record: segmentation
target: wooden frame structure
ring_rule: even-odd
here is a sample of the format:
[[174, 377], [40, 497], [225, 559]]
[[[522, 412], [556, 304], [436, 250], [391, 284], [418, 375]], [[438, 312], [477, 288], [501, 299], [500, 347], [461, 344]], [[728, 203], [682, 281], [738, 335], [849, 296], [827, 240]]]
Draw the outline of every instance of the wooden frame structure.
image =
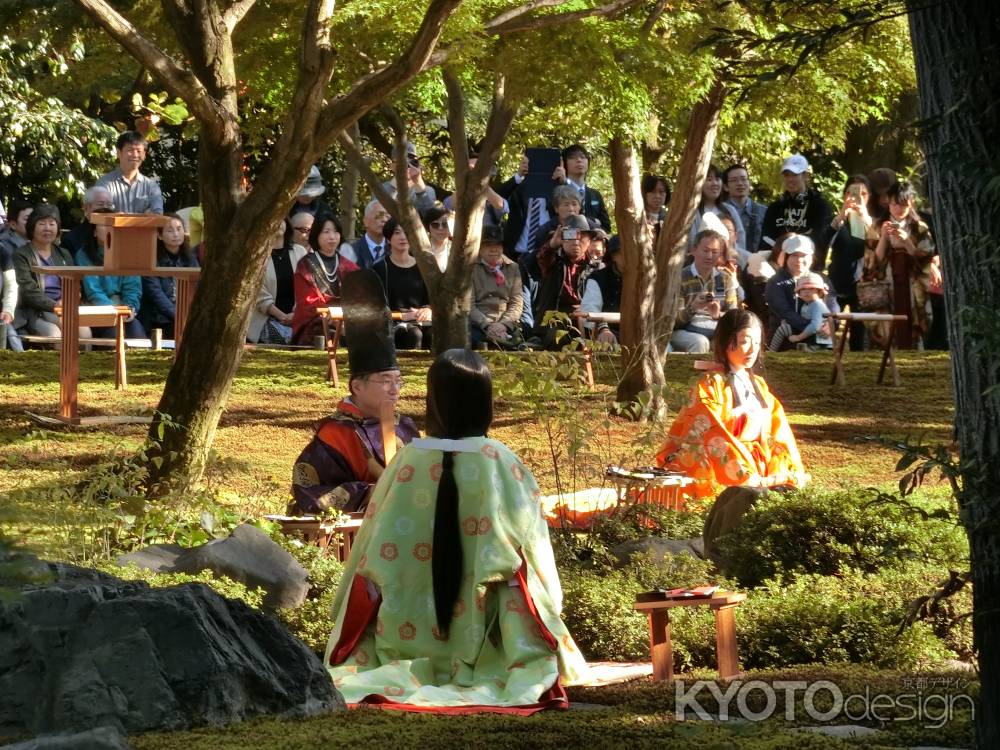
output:
[[[169, 219], [158, 215], [95, 214], [90, 218], [94, 224], [111, 226], [110, 242], [105, 252], [105, 266], [32, 266], [32, 272], [60, 277], [62, 296], [62, 328], [60, 346], [60, 402], [59, 415], [53, 419], [57, 422], [70, 425], [91, 425], [148, 422], [148, 417], [80, 417], [78, 405], [80, 300], [81, 279], [86, 276], [113, 276], [132, 275], [170, 277], [176, 278], [175, 357], [180, 346], [200, 268], [156, 267], [156, 229], [169, 223]], [[119, 359], [124, 358], [124, 347], [120, 347]]]
[[828, 315], [835, 329], [840, 325], [839, 336], [835, 344], [833, 369], [830, 384], [840, 386], [847, 385], [843, 362], [849, 326], [853, 322], [869, 322], [888, 323], [888, 329], [883, 350], [883, 356], [876, 382], [879, 386], [883, 383], [887, 367], [894, 387], [900, 386], [900, 379], [894, 355], [894, 327], [897, 322], [908, 320], [907, 316], [882, 313], [860, 313], [832, 313]]
[[709, 606], [715, 613], [717, 668], [721, 680], [731, 680], [739, 675], [738, 650], [733, 609], [746, 599], [746, 594], [726, 591], [718, 591], [709, 597], [679, 598], [648, 602], [636, 602], [635, 609], [648, 615], [650, 638], [650, 652], [653, 669], [653, 679], [657, 681], [672, 680], [674, 675], [669, 615], [669, 609], [680, 607]]

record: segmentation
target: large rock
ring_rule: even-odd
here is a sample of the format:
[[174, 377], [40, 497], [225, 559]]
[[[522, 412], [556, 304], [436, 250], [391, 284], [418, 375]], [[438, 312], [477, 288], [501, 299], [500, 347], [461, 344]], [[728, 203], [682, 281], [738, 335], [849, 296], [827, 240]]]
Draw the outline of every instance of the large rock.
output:
[[658, 562], [664, 561], [668, 555], [687, 555], [695, 557], [702, 557], [702, 541], [700, 537], [688, 539], [668, 539], [650, 536], [625, 542], [613, 548], [612, 553], [618, 560], [620, 564], [625, 565], [633, 555], [651, 553], [654, 559]]
[[225, 599], [203, 584], [191, 584], [165, 589], [151, 589], [145, 584], [94, 576], [95, 581], [70, 586], [64, 579], [44, 588], [25, 586], [15, 598], [0, 600], [0, 736], [80, 731], [106, 725], [125, 733], [155, 730], [174, 730], [200, 725], [221, 725], [259, 714], [314, 715], [344, 707], [321, 660], [274, 619], [239, 602]]
[[251, 588], [262, 588], [266, 593], [264, 605], [270, 609], [298, 607], [305, 599], [310, 587], [307, 579], [308, 573], [289, 553], [253, 525], [239, 525], [226, 539], [215, 540], [194, 548], [184, 549], [174, 545], [155, 545], [118, 558], [117, 562], [123, 566], [129, 563], [161, 573], [196, 573], [209, 569], [216, 576], [226, 576]]
[[78, 733], [45, 735], [12, 745], [4, 746], [3, 750], [131, 750], [121, 733], [112, 727], [104, 726]]

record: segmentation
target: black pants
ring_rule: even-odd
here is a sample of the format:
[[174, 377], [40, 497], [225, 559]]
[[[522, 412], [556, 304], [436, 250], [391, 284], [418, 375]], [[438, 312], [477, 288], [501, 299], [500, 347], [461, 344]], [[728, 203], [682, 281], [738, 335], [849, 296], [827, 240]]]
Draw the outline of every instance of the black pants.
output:
[[394, 330], [394, 339], [396, 348], [401, 350], [422, 349], [431, 349], [431, 326], [422, 326], [412, 322], [402, 322], [395, 324]]

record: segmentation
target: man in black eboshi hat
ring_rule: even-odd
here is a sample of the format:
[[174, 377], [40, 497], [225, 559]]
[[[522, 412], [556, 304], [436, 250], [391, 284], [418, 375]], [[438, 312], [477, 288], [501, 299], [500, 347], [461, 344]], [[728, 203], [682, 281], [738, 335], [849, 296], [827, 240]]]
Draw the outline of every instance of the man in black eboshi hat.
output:
[[[293, 466], [293, 502], [289, 512], [296, 514], [319, 514], [333, 509], [347, 513], [362, 511], [367, 505], [372, 488], [386, 466], [383, 436], [395, 434], [397, 443], [406, 444], [419, 435], [413, 420], [407, 416], [396, 417], [395, 408], [403, 383], [396, 359], [390, 313], [385, 304], [385, 294], [378, 278], [371, 270], [360, 270], [345, 276], [341, 286], [350, 373], [349, 396], [340, 401], [334, 414], [321, 420], [316, 426], [315, 435]], [[396, 451], [391, 445], [390, 456]]]

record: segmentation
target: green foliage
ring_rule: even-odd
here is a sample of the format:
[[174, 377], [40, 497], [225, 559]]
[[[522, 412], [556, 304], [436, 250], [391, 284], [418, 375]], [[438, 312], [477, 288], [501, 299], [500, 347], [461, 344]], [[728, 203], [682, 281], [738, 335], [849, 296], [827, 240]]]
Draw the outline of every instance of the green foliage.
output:
[[563, 618], [576, 643], [587, 658], [593, 660], [642, 660], [648, 658], [649, 648], [646, 617], [635, 611], [633, 606], [638, 588], [636, 580], [621, 572], [609, 571], [598, 573], [561, 571], [561, 578], [564, 596], [563, 605]]
[[967, 559], [968, 548], [964, 533], [955, 524], [942, 520], [915, 525], [905, 509], [874, 503], [879, 495], [873, 491], [844, 491], [829, 493], [806, 490], [790, 494], [768, 493], [748, 512], [739, 527], [719, 539], [719, 546], [733, 574], [743, 586], [757, 586], [770, 577], [787, 581], [801, 574], [841, 575], [852, 568], [869, 573], [900, 566], [909, 561], [937, 562], [943, 568]]
[[317, 654], [322, 655], [334, 625], [331, 615], [332, 602], [343, 573], [343, 565], [334, 556], [326, 554], [324, 550], [314, 545], [304, 543], [300, 538], [287, 536], [276, 528], [271, 530], [271, 538], [286, 550], [307, 570], [310, 589], [305, 602], [299, 608], [278, 610], [277, 615], [295, 636], [304, 642]]
[[736, 612], [741, 661], [748, 668], [770, 668], [795, 664], [849, 662], [872, 664], [887, 668], [922, 669], [955, 655], [934, 635], [929, 625], [922, 623], [899, 633], [905, 595], [912, 595], [924, 585], [926, 570], [920, 568], [896, 574], [866, 575], [850, 570], [841, 576], [804, 575], [787, 585], [770, 580], [754, 592]]
[[83, 59], [84, 50], [79, 38], [74, 35], [68, 48], [60, 49], [54, 46], [47, 35], [19, 39], [0, 34], [0, 187], [5, 197], [20, 193], [26, 197], [72, 198], [79, 194], [107, 168], [116, 132], [103, 123], [86, 115], [54, 96], [44, 94], [38, 87], [39, 80], [63, 76], [70, 67]]
[[123, 567], [107, 559], [94, 564], [95, 568], [109, 574], [127, 580], [147, 582], [152, 588], [165, 588], [190, 583], [201, 583], [207, 585], [223, 597], [234, 600], [239, 600], [256, 609], [261, 609], [263, 605], [264, 593], [260, 588], [249, 589], [244, 585], [225, 576], [215, 577], [211, 571], [206, 570], [195, 574], [177, 573], [155, 573], [131, 564]]

